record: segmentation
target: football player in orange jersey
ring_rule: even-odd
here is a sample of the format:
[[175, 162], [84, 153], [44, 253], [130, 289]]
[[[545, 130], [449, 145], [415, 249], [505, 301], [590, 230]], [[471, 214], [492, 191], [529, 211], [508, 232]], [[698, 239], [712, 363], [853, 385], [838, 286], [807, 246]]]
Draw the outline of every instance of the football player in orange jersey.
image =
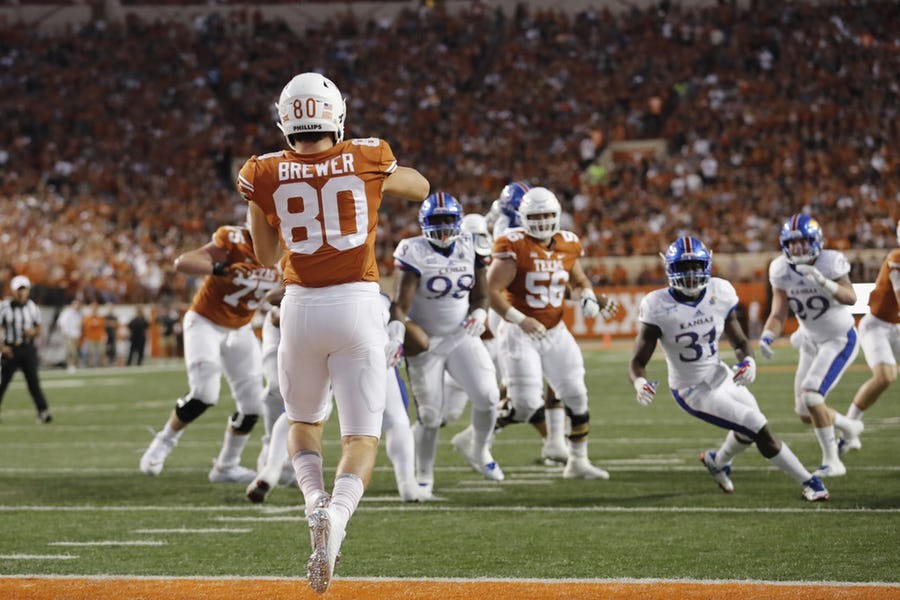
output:
[[210, 482], [248, 482], [255, 476], [254, 471], [240, 465], [241, 454], [249, 438], [249, 434], [261, 414], [263, 393], [261, 349], [250, 323], [260, 301], [277, 283], [277, 269], [263, 267], [256, 259], [247, 227], [226, 226], [218, 228], [210, 242], [200, 248], [183, 253], [175, 261], [176, 270], [189, 275], [206, 276], [183, 320], [185, 362], [190, 390], [178, 401], [167, 422], [140, 459], [140, 471], [155, 476], [162, 471], [164, 462], [187, 426], [218, 401], [223, 371], [238, 408], [228, 420], [222, 449], [209, 474]]
[[510, 410], [505, 420], [531, 423], [546, 437], [542, 383], [544, 377], [565, 406], [572, 426], [566, 445], [568, 455], [563, 474], [565, 478], [608, 479], [608, 473], [590, 463], [587, 450], [589, 421], [587, 389], [584, 382], [584, 363], [580, 348], [562, 320], [564, 298], [567, 286], [571, 286], [574, 296], [580, 298], [581, 309], [586, 317], [611, 317], [617, 309], [615, 301], [605, 297], [597, 298], [578, 260], [583, 253], [581, 244], [575, 233], [559, 230], [561, 207], [555, 195], [545, 187], [534, 187], [525, 193], [518, 210], [522, 227], [508, 230], [495, 241], [488, 280], [492, 308], [504, 318], [499, 327], [500, 358], [504, 365]]
[[[870, 312], [861, 318], [859, 325], [860, 344], [868, 365], [872, 372], [872, 376], [862, 384], [856, 393], [846, 415], [850, 419], [861, 420], [864, 412], [876, 402], [879, 397], [897, 378], [897, 359], [900, 354], [900, 247], [890, 252], [883, 262], [876, 280], [876, 285], [869, 298]], [[861, 448], [861, 441], [857, 438], [843, 438], [838, 442], [839, 452], [844, 455], [849, 450]], [[900, 246], [900, 219], [897, 223], [897, 242]]]
[[[264, 265], [274, 265], [284, 251], [291, 253], [283, 272], [286, 291], [281, 306], [282, 338], [278, 355], [280, 384], [291, 425], [288, 440], [289, 451], [306, 505], [313, 551], [307, 563], [309, 584], [316, 593], [324, 593], [329, 586], [346, 527], [370, 480], [377, 452], [385, 400], [386, 340], [374, 245], [383, 193], [421, 202], [428, 195], [429, 183], [416, 169], [399, 166], [387, 141], [373, 138], [343, 140], [346, 102], [334, 82], [317, 73], [303, 73], [293, 78], [283, 89], [277, 104], [278, 123], [290, 149], [251, 157], [240, 170], [237, 187], [249, 204], [250, 221], [256, 253]], [[341, 432], [342, 452], [331, 494], [326, 492], [322, 463], [322, 432], [327, 409], [329, 380], [333, 386]]]

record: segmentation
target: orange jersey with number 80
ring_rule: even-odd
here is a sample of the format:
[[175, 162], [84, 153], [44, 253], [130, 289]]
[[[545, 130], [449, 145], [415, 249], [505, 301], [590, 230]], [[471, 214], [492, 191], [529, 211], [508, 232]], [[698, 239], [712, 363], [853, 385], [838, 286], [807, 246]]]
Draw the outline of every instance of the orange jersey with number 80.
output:
[[266, 293], [278, 284], [278, 269], [264, 267], [256, 260], [248, 230], [242, 227], [225, 226], [218, 229], [213, 236], [213, 242], [228, 253], [226, 263], [248, 263], [257, 266], [249, 275], [223, 276], [208, 275], [203, 284], [194, 297], [191, 309], [218, 325], [231, 328], [238, 328], [248, 323]]
[[584, 252], [579, 238], [573, 232], [561, 231], [555, 234], [548, 249], [519, 229], [509, 229], [495, 241], [492, 256], [496, 259], [514, 259], [517, 266], [516, 276], [505, 292], [506, 299], [517, 309], [526, 315], [536, 319], [549, 329], [558, 324], [563, 315], [563, 303], [571, 269]]
[[285, 283], [310, 287], [321, 287], [360, 281], [379, 281], [374, 246], [384, 179], [397, 168], [396, 160], [387, 142], [374, 138], [347, 140], [321, 153], [301, 155], [287, 150], [250, 158], [240, 171], [237, 184], [239, 191], [248, 202], [254, 202], [263, 210], [270, 225], [279, 231], [290, 256], [284, 270]]

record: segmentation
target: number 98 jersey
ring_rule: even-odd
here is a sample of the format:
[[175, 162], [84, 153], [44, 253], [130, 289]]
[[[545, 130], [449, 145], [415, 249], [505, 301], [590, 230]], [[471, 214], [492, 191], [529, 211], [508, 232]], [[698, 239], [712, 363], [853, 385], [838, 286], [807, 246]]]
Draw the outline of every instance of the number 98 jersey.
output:
[[724, 279], [712, 277], [701, 298], [692, 302], [677, 301], [668, 288], [656, 290], [646, 295], [641, 301], [638, 318], [640, 322], [658, 327], [661, 332], [660, 342], [664, 351], [668, 367], [668, 380], [670, 388], [675, 390], [707, 382], [712, 387], [717, 387], [731, 373], [720, 357], [718, 350], [719, 339], [723, 333], [725, 320], [738, 305], [738, 297], [733, 285]]
[[[838, 302], [824, 293], [812, 280], [806, 278], [795, 270], [782, 254], [770, 264], [769, 277], [772, 287], [784, 291], [787, 296], [790, 309], [796, 316], [802, 331], [815, 343], [846, 336], [855, 323], [849, 307]], [[843, 253], [833, 250], [823, 250], [813, 264], [827, 279], [836, 280], [848, 274], [850, 270], [850, 265]]]
[[439, 252], [422, 236], [404, 239], [398, 245], [394, 253], [395, 266], [399, 269], [416, 273], [420, 276], [419, 284], [408, 315], [410, 319], [423, 328], [429, 336], [439, 336], [461, 331], [460, 324], [466, 317], [469, 307], [469, 293], [474, 286], [477, 255], [472, 234], [464, 231], [453, 243], [452, 250], [447, 256]]

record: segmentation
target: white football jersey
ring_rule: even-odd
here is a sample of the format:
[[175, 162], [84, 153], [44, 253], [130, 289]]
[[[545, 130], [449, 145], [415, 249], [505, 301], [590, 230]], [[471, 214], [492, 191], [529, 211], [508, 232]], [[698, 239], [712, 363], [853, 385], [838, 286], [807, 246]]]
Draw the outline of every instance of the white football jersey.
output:
[[413, 271], [420, 276], [419, 285], [408, 314], [409, 318], [422, 327], [429, 336], [440, 336], [458, 331], [469, 310], [469, 293], [475, 283], [476, 256], [474, 239], [471, 233], [463, 232], [453, 245], [452, 250], [448, 256], [441, 254], [422, 236], [401, 240], [394, 253], [395, 263], [399, 269]]
[[723, 333], [725, 320], [738, 303], [738, 297], [732, 284], [723, 279], [712, 277], [702, 297], [693, 303], [676, 300], [669, 288], [659, 289], [649, 293], [641, 301], [638, 318], [643, 323], [657, 326], [662, 331], [660, 342], [665, 354], [668, 367], [668, 382], [671, 389], [675, 390], [705, 382], [716, 388], [730, 373], [728, 366], [722, 361], [718, 351], [719, 339]]
[[[771, 262], [769, 269], [769, 279], [772, 287], [783, 290], [787, 295], [790, 309], [797, 317], [801, 330], [813, 341], [819, 342], [845, 335], [855, 322], [849, 307], [831, 298], [817, 285], [797, 272], [782, 254]], [[836, 280], [848, 274], [851, 266], [842, 252], [824, 249], [812, 264], [828, 279]]]

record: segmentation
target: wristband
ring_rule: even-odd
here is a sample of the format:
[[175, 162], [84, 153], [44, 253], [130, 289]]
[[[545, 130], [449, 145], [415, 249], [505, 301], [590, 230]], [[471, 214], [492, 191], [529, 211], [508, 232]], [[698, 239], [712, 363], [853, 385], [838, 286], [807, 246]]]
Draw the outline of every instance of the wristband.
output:
[[511, 306], [505, 313], [504, 318], [508, 321], [518, 325], [526, 319], [526, 315], [514, 307]]
[[224, 276], [226, 273], [226, 264], [223, 262], [214, 262], [212, 270], [212, 275], [217, 276]]
[[768, 340], [767, 343], [770, 343], [774, 341], [776, 337], [775, 333], [770, 330], [765, 330], [761, 333], [760, 338], [762, 340]]
[[823, 290], [833, 297], [839, 288], [839, 284], [835, 281], [827, 279], [822, 283]]

